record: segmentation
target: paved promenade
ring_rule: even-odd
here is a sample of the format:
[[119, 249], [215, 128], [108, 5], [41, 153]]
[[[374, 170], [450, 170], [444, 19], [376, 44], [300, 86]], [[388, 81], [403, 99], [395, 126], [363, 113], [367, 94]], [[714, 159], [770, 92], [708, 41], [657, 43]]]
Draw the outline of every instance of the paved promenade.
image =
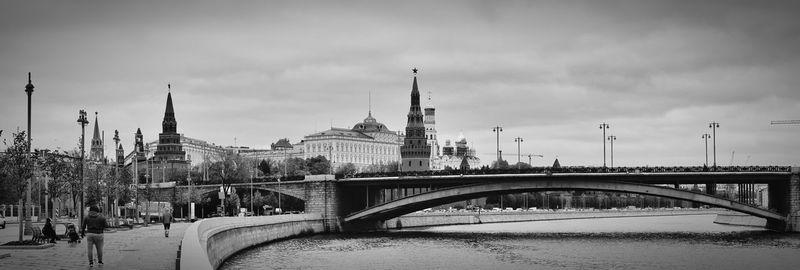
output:
[[[177, 256], [177, 250], [185, 230], [191, 223], [172, 223], [169, 239], [163, 236], [163, 224], [155, 224], [148, 227], [142, 227], [105, 234], [104, 239], [104, 266], [95, 265], [92, 269], [156, 269], [171, 270], [175, 269], [175, 260]], [[28, 270], [39, 269], [53, 270], [58, 269], [89, 269], [85, 238], [81, 243], [72, 246], [63, 240], [56, 243], [54, 247], [43, 249], [31, 249], [27, 250], [15, 249], [0, 249], [0, 257], [4, 254], [10, 254], [10, 257], [0, 258], [0, 269]], [[18, 225], [10, 223], [6, 229], [0, 229], [0, 243], [17, 240], [18, 234]], [[23, 239], [31, 239], [29, 235]]]

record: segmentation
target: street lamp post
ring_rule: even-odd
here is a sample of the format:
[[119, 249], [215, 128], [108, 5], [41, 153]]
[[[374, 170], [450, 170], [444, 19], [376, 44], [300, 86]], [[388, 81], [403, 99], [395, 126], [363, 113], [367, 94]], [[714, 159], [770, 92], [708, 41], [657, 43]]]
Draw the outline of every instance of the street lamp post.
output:
[[522, 141], [523, 143], [523, 138], [519, 137], [516, 137], [514, 141], [518, 144], [518, 161], [517, 166], [519, 171], [521, 163], [520, 157], [521, 159], [520, 149], [520, 145]]
[[[30, 153], [31, 149], [31, 102], [32, 94], [34, 90], [31, 79], [31, 74], [29, 71], [28, 78], [29, 76], [29, 81], [25, 88], [25, 91], [27, 95], [27, 139], [28, 147], [27, 152]], [[31, 207], [25, 207], [30, 209], [25, 211], [25, 232], [32, 232], [32, 224], [31, 217], [33, 209], [33, 205], [31, 201], [31, 187], [35, 174], [31, 174], [31, 178], [27, 179], [26, 194], [26, 202]]]
[[603, 150], [604, 154], [603, 161], [603, 168], [606, 168], [606, 137], [605, 133], [606, 129], [610, 128], [610, 126], [609, 125], [605, 123], [601, 123], [599, 127], [599, 128], [603, 130]]
[[703, 138], [705, 142], [705, 164], [704, 162], [705, 167], [708, 167], [708, 139], [712, 136], [709, 134], [706, 133], [702, 134], [701, 138]]
[[80, 193], [80, 228], [83, 228], [84, 212], [84, 169], [85, 149], [84, 144], [85, 146], [85, 126], [90, 122], [86, 118], [86, 114], [85, 110], [79, 110], [79, 117], [77, 121], [81, 127], [81, 146], [80, 144], [81, 152], [81, 156], [80, 169], [79, 173], [81, 190]]
[[716, 128], [719, 128], [719, 123], [715, 122], [711, 122], [708, 127], [712, 129], [713, 153], [713, 158], [714, 163], [713, 165], [715, 171], [717, 166], [716, 161], [716, 137], [715, 132]]
[[617, 136], [611, 135], [607, 137], [610, 142], [610, 148], [611, 156], [610, 154], [611, 167], [613, 170], [614, 164], [613, 166], [614, 156], [614, 150], [613, 145], [614, 147], [614, 142], [617, 138], [615, 137]]
[[493, 132], [495, 132], [497, 137], [497, 165], [499, 166], [500, 161], [501, 159], [499, 145], [499, 133], [503, 131], [502, 129], [499, 125], [493, 128]]
[[[120, 183], [121, 177], [119, 171], [120, 161], [118, 160], [119, 156], [115, 155], [118, 158], [115, 158], [116, 163], [114, 167], [115, 167], [115, 174], [117, 178], [115, 190], [115, 196], [112, 208], [117, 208], [118, 206], [118, 191], [117, 191]], [[115, 130], [114, 133], [113, 141], [115, 142], [115, 149], [114, 154], [119, 148], [119, 140], [120, 142], [119, 134], [118, 130]], [[112, 209], [113, 212], [114, 210], [114, 215], [117, 219], [118, 217], [118, 209]], [[123, 158], [124, 160], [124, 155]]]

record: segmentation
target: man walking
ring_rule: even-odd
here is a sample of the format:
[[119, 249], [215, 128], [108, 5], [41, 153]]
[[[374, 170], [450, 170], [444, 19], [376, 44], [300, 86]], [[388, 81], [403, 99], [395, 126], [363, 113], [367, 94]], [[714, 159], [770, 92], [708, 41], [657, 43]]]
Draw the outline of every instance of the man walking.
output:
[[89, 215], [84, 218], [83, 225], [81, 229], [81, 234], [85, 236], [87, 240], [87, 250], [90, 267], [94, 266], [93, 257], [93, 246], [97, 249], [97, 254], [98, 264], [103, 266], [103, 254], [102, 252], [104, 240], [104, 230], [106, 227], [106, 220], [100, 213], [98, 206], [90, 206]]
[[172, 220], [173, 222], [174, 217], [173, 217], [170, 209], [165, 209], [165, 210], [162, 216], [163, 223], [165, 231], [165, 237], [169, 237], [169, 231]]

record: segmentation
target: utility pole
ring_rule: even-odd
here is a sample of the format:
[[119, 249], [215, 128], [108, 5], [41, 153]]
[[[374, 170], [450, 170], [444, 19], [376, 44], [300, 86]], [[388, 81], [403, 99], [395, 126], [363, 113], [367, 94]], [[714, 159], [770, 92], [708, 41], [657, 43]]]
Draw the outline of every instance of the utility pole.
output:
[[616, 140], [616, 136], [612, 135], [608, 136], [608, 138], [610, 142], [611, 158], [611, 166], [612, 170], [614, 166], [613, 164], [614, 156], [614, 150], [613, 145], [614, 147], [614, 141]]
[[523, 138], [519, 137], [516, 137], [514, 141], [518, 144], [518, 161], [517, 165], [519, 171], [520, 167], [520, 162], [521, 164], [520, 157], [520, 145], [522, 141], [523, 143]]
[[83, 228], [84, 212], [84, 173], [85, 151], [85, 127], [89, 122], [86, 118], [86, 114], [85, 110], [79, 110], [79, 117], [77, 121], [81, 127], [81, 146], [80, 144], [81, 152], [81, 156], [80, 169], [79, 174], [81, 187], [80, 196], [80, 223], [79, 221], [80, 228]]
[[599, 127], [599, 128], [603, 130], [603, 150], [604, 154], [603, 161], [603, 168], [606, 168], [606, 137], [605, 133], [606, 129], [610, 128], [610, 126], [609, 125], [605, 123], [601, 123]]
[[499, 164], [501, 160], [501, 156], [499, 146], [499, 133], [503, 131], [502, 129], [499, 125], [493, 128], [493, 132], [495, 132], [497, 136], [497, 164], [499, 167]]
[[705, 164], [704, 162], [705, 167], [708, 167], [708, 139], [712, 136], [709, 134], [705, 133], [700, 137], [704, 139], [705, 143]]
[[711, 122], [708, 127], [712, 129], [713, 153], [713, 160], [714, 162], [713, 167], [716, 172], [717, 163], [716, 165], [716, 137], [715, 132], [716, 128], [719, 128], [719, 123], [715, 122]]

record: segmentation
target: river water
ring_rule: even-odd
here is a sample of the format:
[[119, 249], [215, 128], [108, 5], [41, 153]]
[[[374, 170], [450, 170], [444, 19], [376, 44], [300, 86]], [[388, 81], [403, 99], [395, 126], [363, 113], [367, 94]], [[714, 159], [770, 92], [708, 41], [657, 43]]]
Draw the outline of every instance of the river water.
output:
[[637, 217], [542, 221], [430, 227], [378, 233], [320, 235], [275, 242], [249, 249], [234, 255], [222, 265], [220, 269], [800, 269], [800, 243], [797, 236], [772, 233], [755, 228], [713, 224], [715, 215], [693, 215], [687, 216]]

